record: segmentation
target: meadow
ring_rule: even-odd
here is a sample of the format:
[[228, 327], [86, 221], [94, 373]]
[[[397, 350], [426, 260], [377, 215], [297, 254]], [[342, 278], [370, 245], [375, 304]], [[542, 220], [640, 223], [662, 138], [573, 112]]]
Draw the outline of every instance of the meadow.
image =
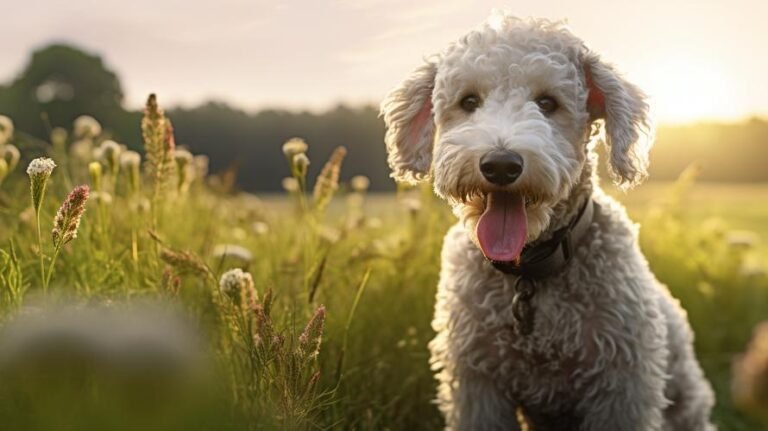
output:
[[[7, 326], [30, 315], [43, 315], [65, 349], [0, 335], [0, 422], [3, 429], [371, 429], [410, 430], [441, 429], [441, 420], [432, 401], [435, 387], [427, 351], [442, 236], [455, 219], [427, 188], [399, 188], [396, 194], [370, 194], [365, 176], [343, 181], [345, 149], [337, 149], [328, 161], [307, 159], [307, 142], [291, 140], [285, 146], [285, 194], [259, 197], [234, 190], [231, 175], [208, 175], [206, 158], [175, 147], [171, 125], [152, 98], [141, 121], [146, 153], [142, 157], [104, 139], [97, 123], [81, 118], [71, 131], [54, 129], [49, 145], [27, 150], [9, 135], [0, 152], [0, 284], [0, 318]], [[696, 168], [689, 168], [673, 183], [649, 183], [627, 193], [611, 190], [641, 225], [640, 242], [655, 272], [688, 311], [695, 333], [697, 353], [718, 394], [714, 418], [722, 430], [760, 430], [755, 418], [735, 407], [731, 393], [733, 360], [746, 349], [755, 324], [768, 318], [767, 237], [768, 185], [731, 185], [696, 183]], [[182, 314], [202, 340], [200, 363], [178, 354], [165, 369], [151, 362], [137, 375], [100, 365], [99, 344], [78, 328], [55, 331], [59, 307], [76, 311], [61, 319], [79, 319], [92, 307], [116, 314], [161, 306]], [[50, 157], [56, 166], [38, 163], [28, 176], [25, 169], [34, 157]], [[325, 164], [318, 178], [307, 178], [307, 163]], [[109, 339], [111, 320], [105, 318], [103, 332]], [[18, 158], [9, 147], [21, 147]]]

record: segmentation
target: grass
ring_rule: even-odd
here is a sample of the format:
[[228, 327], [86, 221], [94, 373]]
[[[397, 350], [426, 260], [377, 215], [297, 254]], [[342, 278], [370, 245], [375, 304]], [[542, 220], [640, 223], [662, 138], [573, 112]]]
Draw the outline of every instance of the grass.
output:
[[[164, 167], [143, 176], [139, 191], [132, 181], [130, 167], [116, 174], [106, 161], [100, 178], [86, 168], [91, 161], [54, 146], [50, 153], [57, 163], [41, 205], [42, 253], [38, 244], [35, 213], [31, 209], [28, 179], [19, 167], [0, 186], [0, 318], [5, 321], [59, 304], [96, 305], [116, 310], [149, 301], [175, 305], [194, 320], [205, 336], [210, 369], [198, 385], [181, 384], [168, 372], [166, 390], [136, 382], [126, 385], [82, 369], [75, 373], [67, 367], [0, 365], [4, 380], [0, 421], [25, 429], [354, 429], [440, 429], [442, 422], [432, 402], [435, 388], [426, 347], [433, 334], [430, 327], [442, 237], [454, 220], [447, 208], [426, 190], [402, 190], [396, 195], [373, 195], [337, 182], [343, 155], [338, 152], [321, 175], [321, 190], [304, 194], [306, 178], [292, 155], [286, 164], [288, 195], [258, 197], [229, 190], [226, 179], [180, 174], [167, 170], [172, 165], [159, 142], [167, 142], [166, 130], [155, 126], [146, 129]], [[757, 271], [767, 252], [760, 239], [768, 239], [768, 186], [735, 186], [696, 184], [689, 174], [674, 184], [650, 183], [619, 197], [642, 225], [641, 244], [657, 276], [681, 299], [695, 330], [698, 355], [719, 396], [714, 418], [722, 430], [752, 430], [760, 427], [732, 405], [729, 387], [732, 358], [744, 350], [754, 325], [768, 316], [768, 279]], [[77, 238], [62, 246], [54, 263], [50, 233], [55, 212], [74, 184], [91, 184], [91, 194]], [[236, 276], [223, 292], [218, 284], [223, 274], [238, 266], [251, 277]], [[757, 239], [753, 245], [737, 241], [731, 230], [750, 230]], [[39, 260], [50, 269], [50, 284], [44, 293]], [[237, 245], [252, 253], [222, 252], [222, 245]], [[96, 145], [100, 137], [77, 137]]]

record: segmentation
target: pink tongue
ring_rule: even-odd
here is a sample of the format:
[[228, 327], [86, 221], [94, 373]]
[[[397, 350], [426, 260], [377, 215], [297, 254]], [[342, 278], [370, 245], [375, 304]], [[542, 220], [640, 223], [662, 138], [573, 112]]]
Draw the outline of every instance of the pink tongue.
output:
[[479, 220], [476, 230], [481, 249], [485, 257], [493, 261], [504, 262], [517, 262], [524, 247], [527, 235], [527, 225], [524, 196], [515, 193], [493, 192], [488, 194], [486, 208]]

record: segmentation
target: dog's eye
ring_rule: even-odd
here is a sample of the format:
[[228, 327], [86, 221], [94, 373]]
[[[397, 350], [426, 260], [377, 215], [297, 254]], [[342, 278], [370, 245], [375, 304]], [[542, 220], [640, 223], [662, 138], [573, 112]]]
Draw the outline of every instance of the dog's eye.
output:
[[549, 96], [541, 96], [536, 99], [535, 102], [538, 106], [542, 113], [546, 115], [551, 114], [559, 108], [559, 104], [557, 102], [553, 97]]
[[480, 98], [475, 95], [467, 95], [460, 101], [460, 105], [461, 109], [469, 113], [474, 112], [480, 105]]

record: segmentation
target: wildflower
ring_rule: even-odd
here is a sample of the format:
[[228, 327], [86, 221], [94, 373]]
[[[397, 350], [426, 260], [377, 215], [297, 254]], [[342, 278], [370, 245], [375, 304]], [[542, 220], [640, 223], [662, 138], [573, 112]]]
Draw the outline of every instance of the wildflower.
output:
[[174, 159], [176, 164], [176, 168], [178, 176], [178, 182], [177, 186], [179, 191], [186, 191], [188, 188], [193, 176], [194, 172], [192, 168], [193, 158], [192, 154], [188, 151], [184, 149], [176, 149], [173, 153]]
[[61, 247], [76, 238], [81, 219], [85, 209], [85, 204], [89, 197], [89, 188], [86, 184], [74, 188], [69, 194], [60, 207], [54, 219], [54, 227], [52, 231], [52, 238], [56, 247]]
[[337, 147], [333, 152], [329, 160], [324, 166], [316, 182], [313, 194], [315, 208], [321, 212], [330, 201], [338, 186], [340, 168], [347, 151], [344, 147]]
[[403, 199], [402, 199], [401, 203], [411, 214], [415, 216], [421, 209], [422, 204], [420, 200], [416, 197], [408, 197]]
[[95, 161], [88, 164], [88, 168], [89, 172], [92, 182], [93, 188], [96, 190], [101, 190], [102, 170], [102, 166], [100, 162]]
[[350, 181], [350, 183], [352, 190], [358, 193], [365, 193], [368, 189], [370, 185], [370, 181], [368, 177], [362, 175], [358, 175], [353, 177]]
[[299, 344], [299, 353], [303, 356], [313, 359], [318, 355], [321, 343], [322, 336], [326, 312], [325, 311], [325, 307], [321, 305], [316, 311], [305, 327], [298, 340]]
[[749, 410], [761, 411], [768, 415], [768, 322], [764, 322], [755, 327], [753, 338], [746, 352], [734, 362], [733, 370], [732, 391], [733, 398], [737, 404]]
[[282, 150], [285, 155], [289, 160], [293, 160], [296, 155], [305, 153], [308, 149], [308, 145], [303, 139], [299, 138], [291, 138], [282, 145]]
[[128, 183], [132, 193], [136, 193], [140, 188], [141, 177], [140, 176], [140, 170], [141, 158], [140, 154], [134, 151], [125, 151], [120, 156], [120, 161], [121, 167], [128, 177]]
[[12, 120], [6, 116], [0, 115], [0, 146], [1, 146], [8, 142], [13, 135], [14, 131], [14, 126]]
[[113, 140], [107, 140], [102, 142], [98, 149], [98, 158], [107, 168], [108, 173], [113, 176], [117, 175], [120, 167], [120, 157], [122, 150], [121, 146]]
[[243, 271], [239, 267], [226, 272], [220, 277], [219, 284], [219, 288], [222, 294], [230, 299], [237, 304], [239, 304], [244, 295], [249, 302], [255, 303], [257, 298], [252, 277], [250, 273]]
[[252, 254], [249, 250], [239, 245], [227, 244], [222, 244], [214, 247], [213, 254], [214, 258], [222, 260], [229, 258], [239, 261], [245, 266], [249, 265], [253, 259]]
[[91, 116], [83, 115], [74, 120], [74, 133], [77, 138], [84, 139], [92, 139], [101, 134], [102, 128], [99, 122]]
[[0, 155], [6, 162], [8, 166], [8, 171], [9, 173], [14, 171], [20, 159], [20, 153], [16, 146], [9, 144], [0, 147]]
[[287, 177], [282, 180], [282, 185], [283, 189], [290, 193], [294, 193], [299, 191], [300, 189], [299, 181], [292, 177]]
[[36, 212], [39, 212], [47, 186], [48, 180], [52, 172], [56, 165], [52, 159], [43, 157], [32, 160], [28, 166], [27, 173], [31, 181], [31, 193], [33, 205]]
[[293, 156], [292, 163], [294, 171], [294, 176], [298, 178], [305, 178], [307, 173], [310, 162], [308, 158], [305, 153], [300, 153]]

